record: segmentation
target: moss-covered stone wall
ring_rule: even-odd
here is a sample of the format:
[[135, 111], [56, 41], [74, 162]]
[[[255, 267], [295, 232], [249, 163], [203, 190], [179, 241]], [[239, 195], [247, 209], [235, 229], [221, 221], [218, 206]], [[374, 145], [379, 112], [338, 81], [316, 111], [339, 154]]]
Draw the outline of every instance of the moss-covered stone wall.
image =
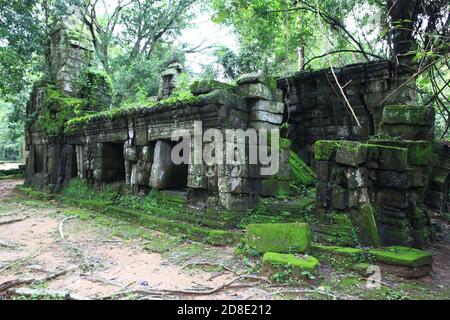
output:
[[[367, 141], [369, 137], [379, 134], [384, 106], [394, 104], [414, 104], [416, 100], [416, 92], [413, 85], [403, 85], [405, 81], [409, 79], [413, 72], [406, 67], [401, 67], [389, 61], [380, 61], [371, 63], [350, 65], [335, 69], [334, 72], [345, 94], [345, 99], [330, 69], [326, 69], [312, 72], [306, 71], [299, 72], [293, 76], [279, 79], [278, 86], [283, 89], [286, 108], [284, 120], [289, 126], [289, 137], [294, 143], [295, 150], [308, 164], [314, 162], [314, 145], [317, 140], [340, 140]], [[353, 111], [359, 122], [353, 117]], [[347, 104], [351, 104], [351, 110]]]

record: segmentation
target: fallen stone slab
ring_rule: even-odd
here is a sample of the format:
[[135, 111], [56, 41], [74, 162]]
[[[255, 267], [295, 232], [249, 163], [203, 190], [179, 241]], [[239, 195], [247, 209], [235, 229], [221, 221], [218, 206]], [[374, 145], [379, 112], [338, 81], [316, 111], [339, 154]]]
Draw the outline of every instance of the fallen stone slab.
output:
[[286, 253], [304, 253], [309, 251], [311, 235], [309, 225], [305, 223], [280, 223], [276, 224], [252, 224], [247, 226], [247, 230], [245, 242], [248, 245], [261, 253], [269, 252]]
[[387, 264], [407, 267], [414, 268], [428, 265], [432, 265], [433, 259], [432, 254], [429, 252], [412, 248], [397, 246], [393, 246], [385, 248], [381, 249], [373, 249], [369, 250], [369, 254], [374, 257], [377, 262], [381, 262]]
[[282, 254], [270, 252], [266, 252], [263, 257], [263, 272], [271, 276], [279, 272], [289, 272], [289, 276], [294, 279], [304, 278], [305, 273], [314, 274], [316, 273], [319, 266], [319, 261], [312, 256], [297, 256], [293, 254]]
[[344, 269], [350, 269], [366, 276], [370, 266], [374, 265], [379, 267], [381, 272], [391, 274], [405, 278], [410, 278], [417, 279], [429, 275], [433, 270], [432, 265], [433, 261], [432, 254], [426, 251], [405, 247], [398, 246], [375, 249], [364, 249], [333, 246], [329, 246], [318, 244], [311, 244], [311, 252], [322, 261], [326, 261], [336, 267]]

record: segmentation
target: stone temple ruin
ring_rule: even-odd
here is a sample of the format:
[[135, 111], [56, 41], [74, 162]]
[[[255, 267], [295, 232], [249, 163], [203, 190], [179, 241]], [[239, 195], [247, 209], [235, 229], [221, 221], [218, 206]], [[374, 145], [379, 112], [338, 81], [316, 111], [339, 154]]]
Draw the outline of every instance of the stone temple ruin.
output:
[[[413, 73], [406, 67], [401, 67], [388, 61], [351, 65], [334, 70], [358, 121], [352, 114], [330, 70], [303, 72], [275, 81], [261, 74], [251, 74], [240, 77], [233, 86], [211, 81], [197, 81], [191, 86], [192, 97], [185, 100], [170, 99], [182, 69], [181, 64], [173, 63], [162, 73], [159, 100], [152, 105], [125, 109], [109, 110], [111, 96], [107, 78], [92, 67], [92, 51], [87, 33], [70, 20], [58, 25], [51, 37], [48, 79], [35, 85], [28, 108], [28, 114], [32, 120], [26, 128], [26, 185], [58, 193], [74, 178], [81, 179], [99, 191], [111, 186], [120, 186], [137, 195], [144, 196], [152, 190], [158, 190], [168, 198], [183, 204], [179, 220], [213, 228], [234, 229], [243, 217], [264, 207], [267, 215], [281, 217], [290, 212], [288, 221], [302, 221], [302, 195], [296, 196], [292, 186], [299, 169], [295, 164], [301, 163], [300, 171], [316, 184], [315, 208], [310, 223], [317, 239], [324, 243], [346, 246], [381, 246], [400, 245], [421, 248], [434, 238], [428, 210], [449, 213], [450, 145], [434, 141], [434, 109], [418, 105], [415, 89], [403, 84]], [[280, 154], [279, 172], [274, 175], [261, 175], [261, 165], [247, 162], [235, 165], [175, 164], [171, 161], [171, 153], [176, 143], [170, 139], [174, 130], [186, 129], [193, 141], [197, 138], [194, 124], [200, 122], [202, 132], [212, 127], [223, 132], [228, 129], [280, 129], [283, 136], [276, 151]], [[280, 195], [294, 194], [289, 200], [280, 200]], [[257, 139], [257, 147], [268, 146], [262, 139]], [[81, 76], [91, 80], [78, 83]], [[304, 163], [315, 169], [312, 174]], [[192, 148], [189, 156], [194, 156], [196, 151]], [[252, 146], [247, 142], [244, 151]], [[203, 141], [203, 148], [211, 143]], [[59, 127], [50, 127], [50, 121]], [[236, 154], [240, 148], [231, 148]]]

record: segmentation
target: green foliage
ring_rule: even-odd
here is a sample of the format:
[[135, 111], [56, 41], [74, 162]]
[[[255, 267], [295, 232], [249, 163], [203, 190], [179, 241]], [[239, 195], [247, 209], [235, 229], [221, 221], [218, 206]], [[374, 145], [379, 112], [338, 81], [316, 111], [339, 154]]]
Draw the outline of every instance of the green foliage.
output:
[[[345, 0], [339, 1], [327, 0], [321, 1], [307, 0], [300, 3], [292, 3], [280, 0], [265, 0], [239, 1], [215, 0], [210, 3], [215, 12], [213, 22], [232, 26], [237, 34], [241, 47], [241, 52], [234, 56], [228, 52], [218, 59], [229, 75], [237, 71], [242, 71], [235, 67], [237, 61], [244, 70], [263, 70], [267, 67], [271, 73], [284, 74], [298, 70], [299, 59], [298, 48], [303, 48], [307, 59], [313, 57], [321, 53], [325, 50], [354, 49], [350, 41], [342, 40], [347, 36], [336, 26], [340, 24], [345, 25], [346, 18], [353, 17], [353, 10], [364, 5], [365, 10], [356, 18], [357, 22], [367, 27], [366, 34], [374, 31], [373, 21], [369, 17], [377, 12], [377, 7], [368, 5], [366, 1], [356, 0]], [[325, 33], [319, 31], [317, 19], [316, 8], [318, 4], [321, 12], [336, 19], [334, 23], [328, 18]], [[346, 53], [340, 55], [340, 59], [332, 58], [334, 62], [341, 64], [361, 61], [361, 56]], [[326, 60], [319, 59], [312, 62], [309, 67], [318, 68], [326, 66]], [[330, 40], [337, 48], [328, 48]], [[373, 45], [368, 43], [367, 48]]]
[[105, 71], [95, 68], [91, 67], [87, 67], [82, 70], [76, 80], [75, 84], [77, 88], [79, 98], [86, 100], [86, 105], [90, 108], [94, 110], [105, 110], [109, 109], [111, 101], [112, 95], [112, 82], [110, 77]]
[[158, 101], [151, 101], [147, 100], [124, 104], [120, 107], [105, 111], [94, 113], [89, 113], [85, 115], [68, 120], [65, 124], [65, 132], [71, 134], [81, 127], [99, 119], [113, 119], [141, 109], [152, 108], [158, 106], [172, 106], [178, 103], [181, 103], [187, 106], [196, 102], [199, 99], [191, 93], [187, 84], [175, 90], [169, 98]]
[[43, 108], [37, 119], [37, 125], [45, 130], [50, 135], [56, 135], [61, 133], [67, 120], [75, 116], [79, 116], [81, 114], [82, 110], [86, 103], [84, 100], [66, 96], [52, 85], [47, 88], [47, 94], [43, 104]]
[[290, 158], [289, 162], [294, 185], [298, 186], [305, 185], [311, 185], [315, 184], [316, 180], [316, 174], [294, 151], [290, 151]]

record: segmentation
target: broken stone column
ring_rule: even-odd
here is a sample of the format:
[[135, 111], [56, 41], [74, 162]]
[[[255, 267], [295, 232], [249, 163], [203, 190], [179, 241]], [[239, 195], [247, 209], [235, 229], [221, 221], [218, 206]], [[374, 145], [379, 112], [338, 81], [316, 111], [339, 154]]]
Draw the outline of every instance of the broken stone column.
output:
[[[249, 113], [249, 128], [257, 130], [267, 130], [267, 136], [268, 138], [267, 145], [262, 145], [259, 138], [257, 148], [266, 148], [271, 146], [270, 139], [271, 134], [270, 130], [279, 130], [283, 121], [284, 105], [282, 101], [283, 91], [277, 88], [276, 81], [259, 72], [242, 75], [237, 81], [238, 86], [234, 91], [246, 100]], [[289, 140], [280, 139], [279, 147], [275, 152], [279, 152], [279, 170], [277, 174], [272, 176], [260, 176], [259, 184], [261, 189], [261, 196], [289, 195], [291, 178], [289, 161], [291, 144]]]
[[73, 15], [60, 20], [50, 35], [50, 46], [47, 58], [50, 69], [50, 74], [51, 78], [55, 83], [58, 89], [65, 93], [66, 95], [75, 96], [77, 95], [76, 79], [84, 67], [91, 66], [93, 57], [92, 38], [87, 28], [78, 17]]
[[165, 99], [170, 97], [172, 93], [178, 86], [179, 78], [182, 72], [183, 68], [181, 64], [177, 62], [173, 62], [161, 73], [161, 77], [158, 98], [160, 100]]

